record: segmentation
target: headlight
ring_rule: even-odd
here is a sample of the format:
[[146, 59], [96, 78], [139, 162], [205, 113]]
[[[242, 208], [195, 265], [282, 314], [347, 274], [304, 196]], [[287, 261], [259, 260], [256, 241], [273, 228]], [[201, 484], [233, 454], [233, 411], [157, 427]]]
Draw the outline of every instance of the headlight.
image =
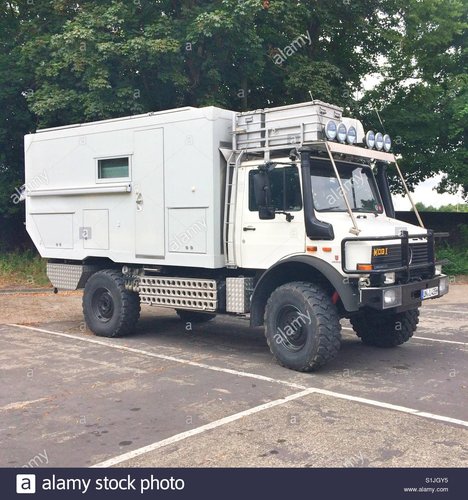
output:
[[379, 132], [375, 135], [375, 146], [378, 151], [382, 150], [384, 143], [383, 135]]
[[394, 307], [401, 305], [402, 301], [402, 291], [400, 287], [396, 287], [383, 290], [382, 305], [384, 309]]
[[347, 134], [347, 142], [352, 145], [352, 144], [356, 143], [357, 137], [357, 132], [355, 127], [354, 126], [350, 126], [348, 129]]
[[392, 144], [392, 142], [390, 136], [387, 134], [386, 133], [383, 137], [384, 144], [383, 146], [385, 151], [388, 152], [390, 151]]
[[368, 148], [371, 149], [374, 147], [375, 143], [375, 136], [373, 131], [368, 131], [365, 137], [365, 141]]
[[435, 275], [441, 275], [442, 273], [442, 266], [441, 264], [437, 264], [436, 266], [435, 264]]
[[346, 142], [347, 134], [347, 129], [345, 124], [344, 123], [340, 123], [338, 126], [337, 133], [337, 137], [339, 142], [344, 143]]
[[334, 140], [336, 138], [337, 134], [337, 127], [336, 123], [332, 120], [330, 120], [326, 123], [325, 128], [325, 133], [326, 137], [330, 140]]
[[443, 295], [447, 293], [448, 293], [449, 288], [449, 284], [448, 277], [442, 277], [439, 282], [439, 295]]

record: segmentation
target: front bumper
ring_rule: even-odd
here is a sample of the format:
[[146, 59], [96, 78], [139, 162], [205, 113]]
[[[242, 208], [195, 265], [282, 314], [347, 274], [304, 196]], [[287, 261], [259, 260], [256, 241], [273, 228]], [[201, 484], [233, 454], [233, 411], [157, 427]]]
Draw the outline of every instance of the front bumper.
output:
[[[366, 287], [360, 289], [360, 307], [368, 307], [379, 310], [384, 310], [391, 309], [398, 312], [419, 307], [423, 301], [422, 292], [424, 290], [438, 288], [432, 292], [435, 293], [423, 300], [438, 298], [449, 292], [448, 276], [441, 275], [431, 279], [385, 287]], [[394, 297], [394, 303], [387, 300]]]

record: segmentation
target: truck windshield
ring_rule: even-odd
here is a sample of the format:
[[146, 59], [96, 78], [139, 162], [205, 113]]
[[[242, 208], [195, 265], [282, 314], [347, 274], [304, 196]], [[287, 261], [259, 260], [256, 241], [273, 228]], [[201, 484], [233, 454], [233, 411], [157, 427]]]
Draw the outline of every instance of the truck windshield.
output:
[[[351, 163], [339, 162], [337, 160], [336, 164], [349, 202], [353, 211], [360, 212], [365, 212], [382, 213], [383, 209], [371, 168], [366, 166]], [[341, 190], [330, 161], [321, 159], [312, 162], [312, 171], [311, 176], [314, 207], [319, 211], [337, 211], [335, 212], [348, 211]]]

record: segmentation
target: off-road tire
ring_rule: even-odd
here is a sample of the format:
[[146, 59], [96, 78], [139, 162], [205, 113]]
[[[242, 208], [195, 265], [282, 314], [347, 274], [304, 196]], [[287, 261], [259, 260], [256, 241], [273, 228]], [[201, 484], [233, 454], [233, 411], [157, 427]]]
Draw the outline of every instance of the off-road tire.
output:
[[215, 318], [216, 314], [207, 313], [195, 311], [179, 309], [175, 309], [177, 314], [182, 321], [192, 323], [204, 323], [209, 321]]
[[[266, 305], [265, 322], [265, 335], [272, 354], [281, 365], [290, 369], [303, 372], [309, 372], [321, 367], [334, 358], [339, 351], [341, 340], [341, 328], [339, 314], [329, 295], [319, 286], [306, 282], [291, 282], [277, 288], [271, 295]], [[306, 316], [299, 328], [299, 312]], [[288, 331], [287, 325], [292, 326]], [[294, 333], [289, 335], [292, 328]], [[295, 321], [297, 328], [293, 327]]]
[[401, 312], [383, 311], [369, 310], [363, 311], [350, 318], [353, 329], [364, 344], [384, 348], [396, 347], [408, 341], [416, 330], [419, 320], [419, 309], [417, 308]]
[[127, 335], [133, 332], [140, 315], [140, 300], [139, 295], [126, 289], [123, 275], [115, 270], [103, 270], [97, 272], [90, 277], [85, 286], [83, 297], [83, 311], [86, 323], [89, 329], [99, 336], [110, 337], [119, 337]]

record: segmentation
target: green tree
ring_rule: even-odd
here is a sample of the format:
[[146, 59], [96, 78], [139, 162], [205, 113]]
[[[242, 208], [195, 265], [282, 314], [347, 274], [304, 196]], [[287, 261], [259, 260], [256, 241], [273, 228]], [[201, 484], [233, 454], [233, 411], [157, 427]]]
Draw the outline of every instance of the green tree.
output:
[[[379, 108], [387, 129], [396, 139], [396, 148], [403, 156], [403, 165], [411, 185], [440, 170], [448, 173], [443, 188], [453, 189], [456, 184], [467, 186], [466, 170], [461, 166], [466, 160], [467, 86], [464, 12], [467, 0], [359, 0], [336, 2], [273, 0], [80, 0], [13, 0], [0, 2], [0, 192], [0, 214], [19, 210], [9, 199], [13, 189], [23, 183], [23, 135], [40, 127], [61, 125], [184, 106], [219, 105], [236, 111], [309, 100], [309, 90], [314, 98], [338, 104], [376, 129], [381, 127], [372, 108]], [[382, 56], [386, 57], [382, 84], [364, 100], [358, 102], [357, 93], [366, 74], [380, 71]], [[279, 63], [275, 55], [292, 44], [294, 52]]]
[[392, 33], [392, 44], [387, 54], [383, 70], [383, 82], [365, 98], [368, 121], [377, 130], [383, 129], [375, 111], [379, 110], [386, 129], [395, 139], [395, 151], [402, 155], [401, 163], [411, 186], [439, 172], [446, 174], [439, 187], [440, 192], [456, 192], [461, 184], [464, 195], [468, 200], [467, 138], [468, 130], [468, 72], [467, 25], [466, 18], [468, 5], [466, 0], [440, 0], [406, 1], [401, 2], [397, 17], [400, 27]]

